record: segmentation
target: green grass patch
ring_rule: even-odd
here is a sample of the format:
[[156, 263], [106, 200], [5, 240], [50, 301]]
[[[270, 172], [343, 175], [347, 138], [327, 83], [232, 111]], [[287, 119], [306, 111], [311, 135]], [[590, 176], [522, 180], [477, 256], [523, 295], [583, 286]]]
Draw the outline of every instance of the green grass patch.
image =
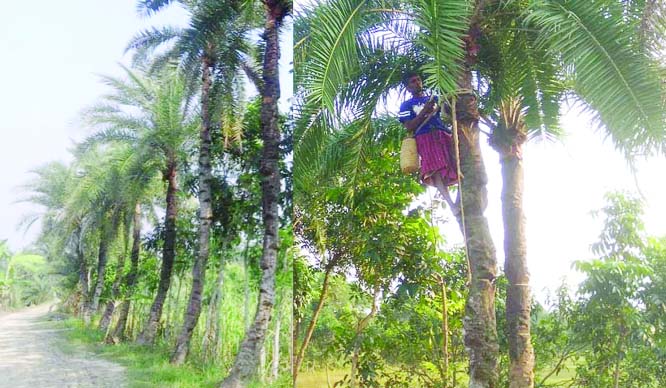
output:
[[[174, 366], [169, 363], [170, 349], [163, 345], [142, 346], [131, 343], [124, 343], [116, 345], [103, 344], [103, 334], [98, 330], [84, 327], [83, 323], [77, 319], [71, 318], [57, 324], [68, 329], [63, 336], [65, 340], [59, 345], [62, 350], [69, 353], [74, 352], [82, 347], [110, 361], [123, 365], [127, 371], [127, 378], [130, 388], [147, 388], [151, 387], [168, 388], [214, 388], [225, 376], [226, 371], [211, 365], [198, 365], [188, 362], [181, 366]], [[285, 388], [291, 386], [289, 376], [284, 376], [270, 386], [266, 383], [251, 383], [247, 388]]]
[[342, 380], [345, 375], [351, 372], [347, 369], [340, 369], [338, 370], [329, 370], [327, 373], [325, 370], [321, 370], [305, 371], [299, 372], [296, 384], [296, 388], [328, 388], [329, 386], [327, 382], [327, 374], [328, 372], [328, 381], [330, 381], [330, 388], [338, 381]]

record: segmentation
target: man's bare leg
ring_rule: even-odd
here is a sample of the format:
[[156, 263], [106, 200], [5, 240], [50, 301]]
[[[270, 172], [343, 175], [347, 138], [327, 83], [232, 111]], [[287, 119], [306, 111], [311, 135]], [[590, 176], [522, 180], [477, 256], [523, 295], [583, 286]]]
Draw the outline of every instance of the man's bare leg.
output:
[[442, 176], [438, 173], [435, 173], [432, 177], [434, 185], [447, 203], [452, 212], [455, 218], [457, 217], [460, 210], [459, 206], [454, 201], [451, 197], [448, 187], [444, 183]]

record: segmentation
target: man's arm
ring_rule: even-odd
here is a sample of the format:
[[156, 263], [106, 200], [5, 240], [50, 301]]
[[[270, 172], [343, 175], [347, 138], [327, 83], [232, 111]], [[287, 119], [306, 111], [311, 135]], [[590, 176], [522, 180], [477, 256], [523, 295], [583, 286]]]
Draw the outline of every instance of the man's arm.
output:
[[403, 122], [403, 124], [407, 130], [411, 133], [415, 132], [417, 128], [427, 120], [429, 120], [431, 115], [435, 110], [434, 107], [435, 103], [433, 98], [426, 103], [424, 107], [416, 116], [416, 117], [410, 120]]

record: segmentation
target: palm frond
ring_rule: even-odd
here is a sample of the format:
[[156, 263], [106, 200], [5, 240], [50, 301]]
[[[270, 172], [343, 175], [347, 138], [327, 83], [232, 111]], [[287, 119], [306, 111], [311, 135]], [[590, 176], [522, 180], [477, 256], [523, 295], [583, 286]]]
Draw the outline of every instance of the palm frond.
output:
[[135, 131], [126, 129], [122, 125], [115, 126], [111, 125], [108, 129], [101, 130], [94, 134], [86, 138], [76, 146], [75, 153], [77, 155], [81, 155], [89, 152], [100, 145], [112, 143], [116, 142], [133, 143], [139, 139]]
[[425, 75], [424, 84], [441, 95], [450, 95], [456, 93], [459, 76], [462, 70], [461, 63], [464, 57], [463, 37], [469, 28], [469, 21], [473, 8], [473, 2], [465, 0], [419, 0], [413, 2], [414, 14], [413, 23], [420, 28], [416, 44], [422, 47], [425, 54], [430, 57], [430, 61], [423, 65], [421, 69]]
[[167, 6], [174, 2], [174, 0], [139, 0], [137, 6], [137, 10], [140, 15], [148, 16], [158, 12]]
[[644, 53], [637, 50], [634, 42], [635, 26], [620, 19], [606, 16], [614, 10], [604, 13], [599, 10], [619, 5], [597, 0], [583, 1], [560, 0], [537, 3], [526, 21], [540, 30], [538, 43], [560, 56], [574, 82], [573, 86], [576, 93], [591, 109], [601, 125], [606, 128], [615, 145], [630, 159], [635, 154], [666, 153], [666, 137], [664, 109], [664, 88], [653, 60]]
[[323, 3], [313, 10], [312, 15], [308, 15], [311, 25], [308, 61], [303, 66], [304, 79], [298, 80], [308, 92], [309, 105], [322, 106], [331, 111], [334, 111], [334, 102], [338, 91], [338, 87], [346, 82], [348, 75], [356, 69], [359, 64], [356, 35], [366, 13], [367, 0], [358, 1], [346, 0]]
[[145, 57], [145, 54], [153, 51], [160, 46], [182, 35], [183, 29], [167, 26], [159, 28], [153, 27], [140, 32], [138, 34], [131, 38], [125, 49], [125, 53], [131, 50], [139, 50]]

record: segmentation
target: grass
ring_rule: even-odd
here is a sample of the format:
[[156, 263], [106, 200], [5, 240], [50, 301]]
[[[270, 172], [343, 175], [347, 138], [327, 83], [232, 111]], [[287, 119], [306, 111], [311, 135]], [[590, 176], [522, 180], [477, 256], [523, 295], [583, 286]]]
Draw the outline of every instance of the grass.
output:
[[[84, 327], [83, 323], [78, 319], [70, 318], [59, 323], [58, 325], [67, 329], [64, 339], [59, 345], [64, 352], [74, 352], [78, 349], [83, 348], [94, 353], [99, 356], [122, 365], [126, 368], [126, 375], [130, 388], [214, 388], [225, 376], [226, 371], [219, 367], [211, 365], [194, 364], [189, 362], [181, 366], [174, 366], [169, 363], [170, 350], [165, 346], [156, 345], [152, 346], [141, 346], [130, 343], [124, 343], [116, 345], [107, 345], [102, 342], [103, 334], [98, 330]], [[284, 376], [271, 385], [264, 383], [257, 382], [249, 384], [247, 388], [285, 388], [290, 386], [291, 376]]]
[[[299, 372], [298, 379], [295, 388], [329, 388], [325, 370], [308, 370]], [[547, 384], [564, 383], [570, 381], [575, 375], [575, 371], [573, 365], [570, 365], [562, 369], [559, 374], [550, 376], [546, 383]], [[338, 381], [342, 379], [345, 375], [350, 373], [348, 369], [330, 369], [328, 373], [331, 388]], [[458, 375], [459, 386], [467, 386], [467, 376], [462, 375]], [[537, 377], [536, 382], [541, 380]]]
[[[305, 371], [299, 372], [295, 388], [329, 388], [327, 383], [326, 370], [316, 370], [314, 371]], [[341, 369], [337, 370], [329, 370], [328, 374], [332, 388], [336, 381], [342, 380], [345, 375], [350, 373], [348, 369]]]

